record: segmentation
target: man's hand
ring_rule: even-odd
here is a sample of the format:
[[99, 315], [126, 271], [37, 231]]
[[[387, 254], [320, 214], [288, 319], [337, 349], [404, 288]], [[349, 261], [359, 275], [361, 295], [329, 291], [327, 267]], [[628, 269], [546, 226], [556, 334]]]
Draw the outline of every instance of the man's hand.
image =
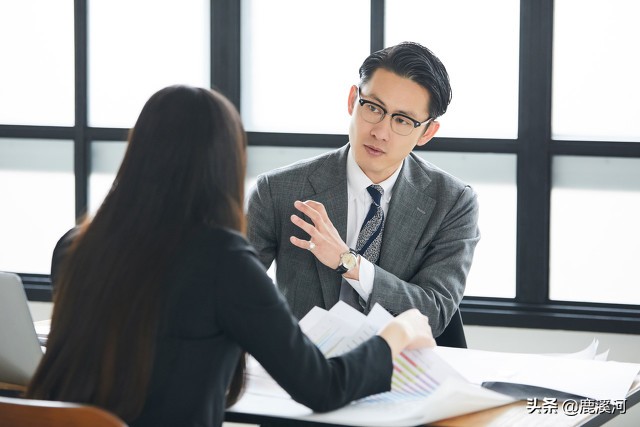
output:
[[[303, 249], [310, 250], [318, 260], [328, 267], [333, 269], [337, 268], [340, 262], [340, 255], [350, 249], [341, 238], [328, 216], [323, 204], [310, 200], [303, 202], [297, 200], [294, 204], [295, 208], [310, 218], [313, 224], [309, 224], [297, 215], [292, 215], [291, 220], [295, 225], [299, 227], [310, 236], [310, 240], [304, 240], [291, 236], [290, 240], [293, 245]], [[357, 266], [352, 270], [357, 270]]]

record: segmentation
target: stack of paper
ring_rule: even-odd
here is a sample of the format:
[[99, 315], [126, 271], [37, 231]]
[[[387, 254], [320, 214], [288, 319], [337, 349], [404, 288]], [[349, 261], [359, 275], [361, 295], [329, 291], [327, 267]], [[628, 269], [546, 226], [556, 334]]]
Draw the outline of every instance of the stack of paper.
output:
[[[245, 395], [231, 410], [232, 411], [347, 425], [388, 426], [413, 426], [510, 403], [516, 399], [483, 388], [466, 380], [431, 349], [405, 351], [395, 359], [391, 391], [362, 399], [338, 410], [322, 414], [314, 413], [302, 405], [295, 403], [268, 375], [254, 360], [249, 365], [248, 386]], [[300, 323], [301, 328], [318, 347], [329, 357], [339, 355], [355, 347], [372, 336], [393, 317], [377, 304], [367, 317], [342, 302], [329, 311], [315, 307]]]
[[[625, 398], [640, 369], [639, 364], [606, 362], [607, 353], [597, 354], [597, 340], [590, 345], [579, 353], [556, 355], [540, 355], [493, 352], [443, 347], [406, 351], [395, 359], [391, 391], [362, 399], [336, 411], [318, 414], [295, 402], [269, 376], [254, 359], [249, 363], [248, 386], [245, 395], [230, 411], [235, 412], [347, 425], [388, 426], [414, 426], [507, 404], [518, 399], [481, 387], [482, 383], [495, 382], [541, 387], [598, 400], [619, 400]], [[300, 321], [301, 328], [326, 356], [331, 357], [347, 352], [372, 336], [392, 319], [391, 315], [377, 304], [367, 316], [340, 302], [329, 311], [316, 307]]]
[[[387, 311], [377, 304], [373, 308], [367, 317], [343, 302], [339, 302], [329, 311], [316, 307], [300, 321], [301, 329], [320, 349], [328, 357], [337, 356], [354, 348], [371, 337], [393, 318]], [[394, 402], [402, 400], [415, 400], [429, 396], [447, 380], [463, 383], [468, 382], [434, 352], [426, 349], [421, 349], [404, 352], [394, 360], [394, 370], [392, 378], [392, 391], [364, 399], [364, 401], [383, 402]], [[500, 403], [507, 403], [499, 395]]]
[[[34, 325], [37, 336], [41, 346], [46, 346], [50, 329], [51, 322], [50, 318], [46, 320], [43, 320], [34, 322]], [[45, 350], [43, 347], [43, 351]]]
[[541, 387], [596, 400], [621, 400], [626, 397], [640, 369], [638, 364], [602, 360], [607, 354], [597, 355], [597, 340], [581, 352], [565, 355], [553, 355], [508, 353], [439, 347], [434, 351], [456, 369], [467, 381], [477, 384], [488, 382], [500, 382]]

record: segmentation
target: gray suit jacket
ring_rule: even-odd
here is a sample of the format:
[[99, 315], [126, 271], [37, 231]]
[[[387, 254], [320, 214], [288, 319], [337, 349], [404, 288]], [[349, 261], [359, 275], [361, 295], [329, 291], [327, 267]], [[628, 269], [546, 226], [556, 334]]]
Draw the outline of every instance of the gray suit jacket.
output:
[[[429, 317], [434, 336], [440, 335], [456, 310], [462, 298], [475, 247], [479, 239], [477, 198], [471, 187], [411, 153], [406, 159], [395, 185], [386, 219], [379, 262], [376, 266], [373, 288], [364, 312], [370, 311], [376, 301], [393, 314], [398, 314], [410, 308], [416, 308]], [[342, 276], [317, 261], [313, 254], [290, 243], [289, 237], [293, 235], [306, 240], [309, 236], [290, 221], [291, 214], [301, 215], [294, 207], [294, 200], [314, 200], [324, 205], [329, 217], [342, 238], [346, 240], [348, 198], [347, 187], [346, 162], [349, 144], [340, 149], [272, 171], [260, 176], [249, 197], [248, 214], [248, 238], [257, 250], [261, 261], [268, 268], [275, 259], [277, 285], [285, 296], [294, 314], [300, 319], [316, 305], [328, 309], [338, 302]]]

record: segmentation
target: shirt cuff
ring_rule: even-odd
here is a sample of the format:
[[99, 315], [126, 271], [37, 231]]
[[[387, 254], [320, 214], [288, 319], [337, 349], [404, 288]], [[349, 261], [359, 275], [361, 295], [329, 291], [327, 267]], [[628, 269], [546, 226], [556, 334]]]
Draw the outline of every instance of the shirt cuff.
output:
[[359, 280], [345, 278], [345, 279], [359, 295], [364, 301], [368, 301], [373, 287], [373, 282], [375, 273], [375, 269], [373, 264], [362, 256], [359, 256], [360, 259], [359, 264]]

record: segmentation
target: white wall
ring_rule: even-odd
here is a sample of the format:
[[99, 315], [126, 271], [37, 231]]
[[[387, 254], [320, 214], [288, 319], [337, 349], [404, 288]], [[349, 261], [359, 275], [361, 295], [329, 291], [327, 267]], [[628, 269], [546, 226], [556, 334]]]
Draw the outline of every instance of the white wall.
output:
[[44, 302], [37, 302], [29, 301], [29, 308], [31, 313], [32, 319], [34, 322], [42, 320], [50, 319], [52, 310], [52, 303]]

